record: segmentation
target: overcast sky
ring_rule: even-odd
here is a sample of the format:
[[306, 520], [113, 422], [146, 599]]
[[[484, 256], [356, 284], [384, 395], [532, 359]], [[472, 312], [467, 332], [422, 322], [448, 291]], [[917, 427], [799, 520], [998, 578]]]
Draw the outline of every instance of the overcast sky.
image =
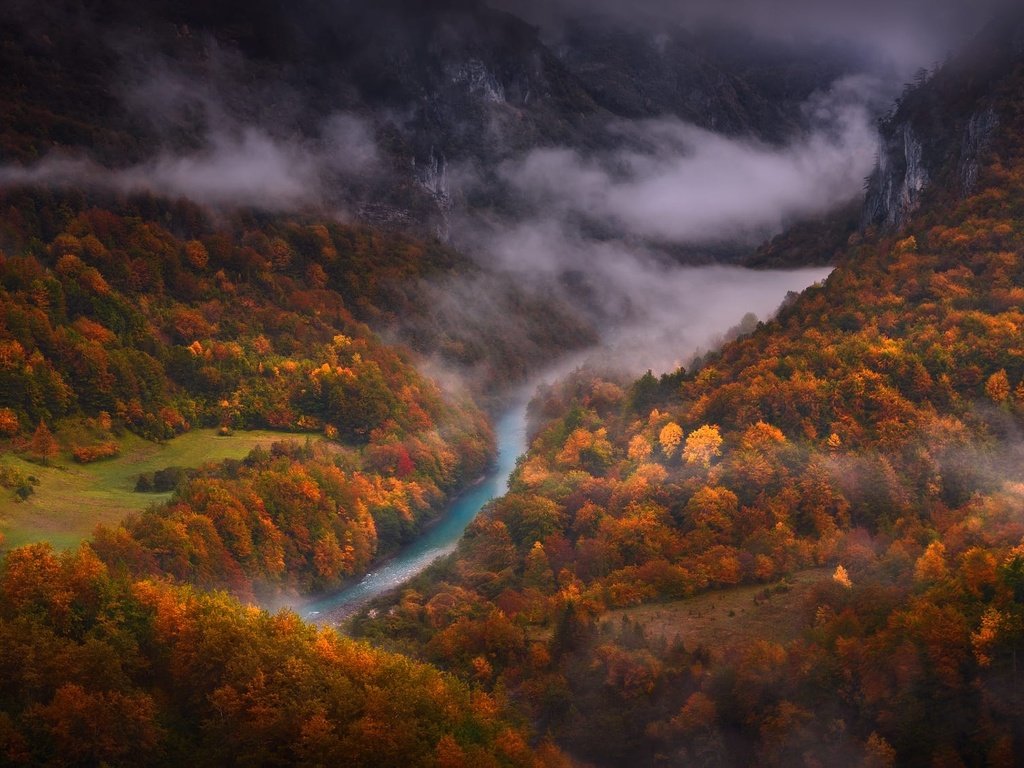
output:
[[493, 4], [555, 31], [561, 17], [592, 17], [597, 14], [616, 16], [631, 24], [649, 24], [654, 30], [666, 22], [692, 27], [710, 23], [731, 25], [768, 37], [788, 39], [846, 40], [867, 46], [887, 55], [907, 73], [942, 60], [989, 18], [994, 7], [1001, 4], [1011, 5], [1014, 0], [491, 0]]

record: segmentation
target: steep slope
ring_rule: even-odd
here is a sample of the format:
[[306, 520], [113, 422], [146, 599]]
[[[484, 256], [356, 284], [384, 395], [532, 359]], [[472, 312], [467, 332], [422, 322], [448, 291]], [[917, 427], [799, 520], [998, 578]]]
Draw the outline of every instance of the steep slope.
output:
[[762, 40], [736, 30], [688, 30], [667, 25], [655, 33], [643, 26], [633, 27], [595, 15], [593, 19], [568, 21], [552, 45], [562, 61], [576, 75], [592, 99], [617, 117], [631, 119], [674, 117], [722, 134], [754, 137], [771, 142], [783, 142], [806, 127], [800, 108], [812, 93], [866, 66], [859, 57], [835, 47], [821, 46], [807, 50]]
[[529, 748], [524, 730], [509, 721], [498, 701], [424, 665], [374, 650], [302, 623], [292, 613], [272, 616], [216, 595], [203, 595], [153, 582], [129, 582], [112, 578], [88, 548], [58, 556], [36, 545], [8, 555], [0, 566], [0, 753], [4, 765], [320, 765], [339, 762], [353, 766], [567, 766], [567, 762], [551, 747]]
[[[176, 500], [165, 520], [154, 512], [134, 522], [138, 540], [150, 543], [162, 559], [160, 568], [139, 565], [134, 569], [252, 595], [255, 583], [265, 589], [324, 589], [363, 572], [378, 558], [416, 535], [456, 492], [481, 474], [494, 451], [487, 419], [467, 395], [451, 394], [419, 372], [407, 351], [390, 346], [353, 315], [354, 310], [385, 325], [387, 315], [415, 311], [416, 299], [408, 296], [409, 282], [450, 271], [462, 258], [441, 246], [308, 219], [239, 219], [215, 227], [198, 208], [155, 200], [105, 201], [109, 208], [94, 208], [99, 199], [17, 192], [4, 194], [4, 234], [15, 247], [12, 257], [0, 254], [0, 420], [4, 450], [43, 464], [102, 461], [121, 450], [126, 430], [153, 440], [165, 440], [198, 426], [273, 429], [294, 440], [321, 434], [334, 447], [304, 461], [311, 478], [297, 464], [275, 485], [268, 455], [254, 461], [264, 482], [238, 477], [237, 463], [222, 482], [191, 482], [192, 494]], [[123, 530], [108, 537], [110, 561], [137, 565], [142, 547]], [[4, 494], [32, 494], [31, 468], [3, 475]], [[42, 528], [59, 510], [39, 509], [36, 515]], [[274, 457], [303, 454], [302, 449], [278, 446]]]

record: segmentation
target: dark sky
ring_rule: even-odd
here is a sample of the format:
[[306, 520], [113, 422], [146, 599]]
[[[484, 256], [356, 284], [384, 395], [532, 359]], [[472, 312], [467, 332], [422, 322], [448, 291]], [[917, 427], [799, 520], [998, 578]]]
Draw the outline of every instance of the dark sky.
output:
[[1013, 5], [1021, 0], [491, 0], [493, 4], [555, 31], [561, 17], [604, 15], [618, 16], [630, 23], [649, 24], [654, 31], [667, 21], [693, 27], [709, 22], [736, 26], [761, 35], [791, 39], [840, 39], [861, 43], [889, 56], [908, 72], [937, 63], [961, 44], [991, 17], [997, 5]]

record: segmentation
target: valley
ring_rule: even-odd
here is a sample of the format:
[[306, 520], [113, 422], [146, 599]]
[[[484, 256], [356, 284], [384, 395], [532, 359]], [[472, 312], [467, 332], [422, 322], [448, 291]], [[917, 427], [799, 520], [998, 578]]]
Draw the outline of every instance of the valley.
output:
[[0, 763], [24, 766], [333, 765], [445, 768], [666, 768], [670, 766], [1011, 766], [1024, 754], [1017, 657], [1024, 635], [1024, 90], [1024, 15], [1016, 5], [945, 0], [933, 14], [905, 2], [658, 3], [502, 0], [170, 2], [0, 0]]
[[473, 483], [456, 498], [440, 519], [413, 543], [398, 552], [378, 569], [367, 574], [356, 584], [337, 593], [320, 596], [298, 609], [301, 614], [310, 620], [338, 624], [365, 604], [375, 598], [399, 588], [407, 581], [425, 570], [435, 561], [453, 552], [464, 531], [487, 503], [506, 492], [510, 476], [519, 458], [525, 452], [527, 440], [527, 404], [530, 388], [524, 388], [495, 420], [497, 455], [494, 466], [482, 477]]

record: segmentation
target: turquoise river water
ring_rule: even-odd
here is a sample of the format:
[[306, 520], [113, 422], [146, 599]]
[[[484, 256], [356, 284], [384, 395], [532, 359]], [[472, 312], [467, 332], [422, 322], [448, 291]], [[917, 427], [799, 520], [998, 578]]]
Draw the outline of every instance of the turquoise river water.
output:
[[452, 552], [466, 528], [486, 503], [506, 493], [509, 478], [516, 465], [517, 458], [526, 451], [528, 393], [523, 392], [502, 413], [495, 423], [498, 452], [495, 464], [487, 475], [454, 500], [443, 516], [418, 539], [362, 578], [358, 583], [334, 593], [319, 596], [297, 608], [305, 618], [315, 621], [337, 619], [353, 612], [372, 599], [391, 590], [423, 571], [438, 558]]

